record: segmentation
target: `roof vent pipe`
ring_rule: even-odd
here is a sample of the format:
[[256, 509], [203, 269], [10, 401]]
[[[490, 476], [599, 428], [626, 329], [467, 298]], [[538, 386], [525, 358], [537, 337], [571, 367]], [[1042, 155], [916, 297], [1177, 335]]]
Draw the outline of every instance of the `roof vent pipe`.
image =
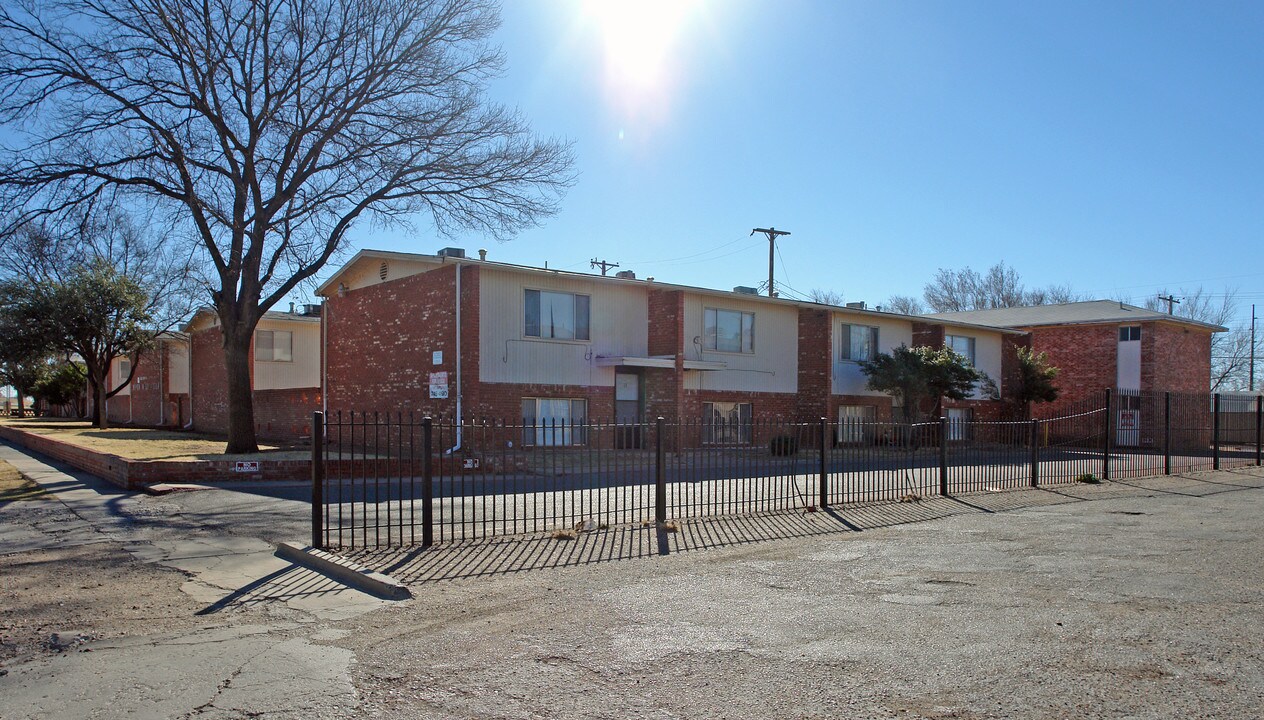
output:
[[479, 249], [478, 252], [480, 261], [486, 261], [488, 251], [485, 249]]

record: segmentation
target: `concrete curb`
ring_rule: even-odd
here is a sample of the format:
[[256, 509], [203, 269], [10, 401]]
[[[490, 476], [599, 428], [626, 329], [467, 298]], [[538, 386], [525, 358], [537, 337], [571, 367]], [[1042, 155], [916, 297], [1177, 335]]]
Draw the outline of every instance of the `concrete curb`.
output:
[[276, 556], [302, 566], [306, 567], [368, 594], [388, 600], [404, 600], [412, 597], [407, 587], [393, 578], [358, 565], [336, 555], [294, 542], [282, 542], [277, 545]]

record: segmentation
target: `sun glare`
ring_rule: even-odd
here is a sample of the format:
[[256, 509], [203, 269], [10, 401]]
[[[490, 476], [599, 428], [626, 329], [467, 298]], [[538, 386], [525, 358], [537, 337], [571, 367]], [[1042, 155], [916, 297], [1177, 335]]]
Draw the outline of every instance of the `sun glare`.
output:
[[680, 45], [684, 28], [702, 4], [702, 0], [585, 0], [583, 6], [588, 25], [598, 33], [604, 55], [605, 70], [609, 89], [626, 102], [644, 101], [662, 97], [679, 78]]

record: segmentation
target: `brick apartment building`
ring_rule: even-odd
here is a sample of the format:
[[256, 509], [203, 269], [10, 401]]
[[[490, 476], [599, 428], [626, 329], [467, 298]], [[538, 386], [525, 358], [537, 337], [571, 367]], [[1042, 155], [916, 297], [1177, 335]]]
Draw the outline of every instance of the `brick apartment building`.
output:
[[1170, 315], [1112, 300], [1099, 300], [1052, 305], [934, 314], [925, 317], [942, 322], [961, 320], [1027, 332], [1033, 350], [1047, 353], [1051, 364], [1061, 369], [1057, 381], [1062, 393], [1057, 401], [1039, 406], [1039, 413], [1046, 418], [1069, 414], [1104, 400], [1105, 388], [1115, 390], [1116, 441], [1123, 445], [1152, 445], [1158, 443], [1153, 432], [1161, 423], [1160, 410], [1154, 398], [1158, 392], [1196, 396], [1205, 414], [1211, 414], [1205, 400], [1210, 388], [1212, 335], [1227, 328]]
[[[136, 359], [136, 369], [131, 382], [106, 402], [107, 416], [111, 423], [156, 427], [182, 427], [187, 423], [189, 415], [189, 388], [190, 368], [187, 337], [179, 333], [163, 333], [156, 340], [154, 346]], [[107, 379], [107, 386], [111, 389], [126, 381], [131, 369], [131, 359], [117, 357], [112, 364]]]
[[[747, 288], [723, 291], [661, 283], [623, 273], [610, 278], [471, 259], [455, 248], [432, 255], [364, 250], [335, 272], [316, 292], [325, 298], [325, 406], [331, 411], [409, 411], [447, 417], [573, 422], [585, 419], [633, 422], [659, 416], [739, 427], [745, 420], [810, 421], [823, 417], [888, 419], [893, 414], [891, 397], [868, 390], [857, 362], [902, 345], [949, 344], [965, 354], [1003, 390], [1014, 371], [1014, 348], [1026, 341], [1024, 332], [958, 320], [943, 322], [852, 307], [838, 307], [760, 296]], [[1009, 406], [979, 393], [972, 399], [949, 405], [950, 417], [1000, 417]]]
[[[261, 439], [294, 440], [310, 435], [311, 414], [321, 408], [321, 323], [319, 305], [311, 305], [284, 311], [267, 311], [258, 323], [251, 346], [251, 374], [256, 432]], [[197, 312], [184, 329], [190, 345], [190, 414], [185, 424], [195, 431], [225, 435], [228, 424], [228, 394], [221, 333], [217, 316], [209, 308]]]

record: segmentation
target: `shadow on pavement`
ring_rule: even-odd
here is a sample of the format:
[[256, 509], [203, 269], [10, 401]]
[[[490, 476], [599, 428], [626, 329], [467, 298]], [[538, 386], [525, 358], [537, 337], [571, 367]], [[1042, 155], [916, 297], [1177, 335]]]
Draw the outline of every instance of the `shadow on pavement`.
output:
[[1217, 479], [1191, 475], [1112, 481], [1097, 485], [1071, 485], [977, 493], [956, 497], [932, 497], [913, 502], [830, 507], [821, 512], [791, 511], [751, 515], [696, 518], [674, 521], [675, 532], [644, 526], [619, 527], [580, 534], [575, 539], [555, 539], [549, 535], [497, 537], [431, 547], [346, 551], [348, 558], [409, 584], [478, 577], [548, 568], [569, 567], [811, 536], [863, 531], [929, 521], [962, 514], [996, 513], [1090, 501], [1150, 497], [1161, 494], [1198, 497], [1263, 488], [1264, 475], [1243, 469], [1218, 473]]

